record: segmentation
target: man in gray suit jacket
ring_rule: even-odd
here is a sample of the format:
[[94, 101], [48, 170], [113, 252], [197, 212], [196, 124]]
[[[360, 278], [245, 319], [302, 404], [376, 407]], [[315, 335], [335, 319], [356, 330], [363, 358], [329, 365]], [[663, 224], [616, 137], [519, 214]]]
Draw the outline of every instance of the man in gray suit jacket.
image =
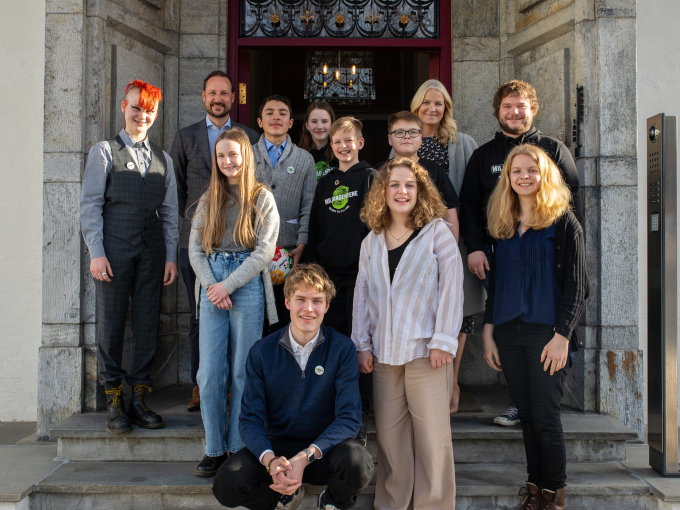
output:
[[196, 303], [194, 293], [196, 277], [190, 265], [187, 251], [192, 218], [198, 201], [209, 185], [213, 167], [212, 162], [215, 143], [219, 133], [237, 126], [246, 132], [251, 143], [256, 145], [259, 136], [255, 131], [241, 124], [231, 121], [230, 110], [235, 97], [232, 80], [226, 73], [218, 70], [210, 73], [204, 80], [202, 95], [206, 112], [205, 118], [196, 123], [181, 129], [177, 133], [171, 149], [171, 156], [173, 160], [176, 175], [180, 216], [184, 219], [180, 234], [179, 266], [187, 290], [191, 313], [189, 336], [191, 356], [191, 377], [194, 388], [192, 398], [187, 407], [187, 411], [200, 411], [200, 395], [196, 379], [199, 363], [199, 322], [196, 316]]

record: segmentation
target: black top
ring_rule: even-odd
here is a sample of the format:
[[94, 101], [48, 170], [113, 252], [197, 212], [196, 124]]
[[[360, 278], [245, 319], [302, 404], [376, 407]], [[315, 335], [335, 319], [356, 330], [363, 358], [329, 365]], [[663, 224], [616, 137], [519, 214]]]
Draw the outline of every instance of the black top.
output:
[[312, 204], [310, 215], [308, 240], [305, 256], [307, 262], [319, 262], [327, 272], [340, 279], [357, 280], [361, 243], [370, 230], [361, 220], [359, 214], [365, 198], [377, 173], [367, 162], [363, 161], [344, 171], [334, 168], [318, 182]]
[[[421, 229], [416, 229], [403, 244], [391, 250], [388, 250], [388, 263], [390, 275], [390, 281], [392, 281], [397, 268], [401, 258], [406, 248], [411, 241], [417, 236]], [[390, 235], [387, 231], [386, 235]]]
[[[585, 247], [582, 227], [572, 212], [570, 210], [556, 222], [554, 245], [555, 255], [555, 276], [561, 292], [557, 319], [554, 325], [556, 332], [570, 339], [570, 347], [574, 353], [582, 344], [578, 338], [578, 322], [585, 309], [585, 301], [589, 294], [589, 287], [586, 270]], [[487, 292], [487, 298], [484, 323], [494, 324], [494, 300], [496, 285], [496, 253], [492, 253], [490, 260], [489, 284]]]
[[325, 157], [328, 146], [327, 145], [319, 149], [315, 148], [310, 149], [309, 152], [314, 158], [316, 174], [317, 178], [317, 182], [325, 175], [330, 172], [331, 168], [329, 162]]
[[[426, 170], [440, 193], [443, 201], [447, 209], [451, 209], [460, 207], [460, 201], [458, 196], [452, 183], [443, 167], [439, 164], [432, 160], [421, 157], [417, 163]], [[388, 160], [376, 166], [379, 169], [391, 160]]]
[[448, 209], [451, 209], [460, 207], [460, 201], [455, 189], [444, 168], [434, 161], [421, 157], [417, 163], [427, 170], [436, 187], [437, 187], [441, 194], [444, 202]]
[[432, 136], [430, 137], [423, 137], [421, 145], [417, 153], [420, 158], [425, 158], [433, 161], [448, 171], [449, 165], [448, 147], [446, 145], [442, 145], [436, 137]]
[[460, 215], [460, 233], [470, 253], [481, 250], [485, 243], [493, 244], [493, 240], [487, 232], [487, 205], [491, 194], [498, 182], [502, 168], [510, 151], [516, 146], [525, 143], [531, 143], [543, 149], [551, 158], [559, 168], [572, 196], [572, 209], [579, 222], [583, 225], [583, 206], [579, 190], [580, 185], [577, 170], [573, 159], [566, 146], [560, 141], [545, 135], [533, 126], [529, 131], [516, 138], [509, 137], [501, 132], [497, 132], [494, 139], [477, 148], [470, 157], [466, 169], [460, 193], [461, 208]]

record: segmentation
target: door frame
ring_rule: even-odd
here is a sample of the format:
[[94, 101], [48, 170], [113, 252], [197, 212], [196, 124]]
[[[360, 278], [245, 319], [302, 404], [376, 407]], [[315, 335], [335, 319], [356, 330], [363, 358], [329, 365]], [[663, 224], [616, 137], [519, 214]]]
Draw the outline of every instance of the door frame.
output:
[[239, 0], [229, 0], [228, 5], [228, 28], [227, 73], [233, 77], [237, 103], [240, 82], [246, 84], [246, 105], [239, 105], [235, 110], [237, 122], [242, 118], [247, 122], [244, 117], [250, 98], [250, 83], [249, 62], [244, 58], [240, 58], [240, 51], [273, 47], [279, 48], [302, 49], [313, 48], [317, 49], [356, 48], [430, 51], [429, 64], [429, 77], [440, 80], [451, 94], [452, 85], [451, 32], [451, 0], [439, 0], [440, 27], [438, 39], [392, 38], [291, 38], [283, 37], [279, 38], [239, 37]]

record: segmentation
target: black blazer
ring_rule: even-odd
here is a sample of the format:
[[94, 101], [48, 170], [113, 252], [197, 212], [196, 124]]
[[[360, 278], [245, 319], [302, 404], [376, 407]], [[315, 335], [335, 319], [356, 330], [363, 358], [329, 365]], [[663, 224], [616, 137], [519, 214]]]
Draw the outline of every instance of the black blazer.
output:
[[[170, 152], [173, 161], [177, 183], [179, 212], [180, 217], [184, 219], [180, 233], [180, 248], [186, 249], [188, 246], [191, 221], [198, 201], [209, 185], [212, 171], [212, 160], [205, 116], [199, 122], [178, 130]], [[257, 132], [241, 124], [232, 121], [232, 127], [239, 127], [246, 132], [252, 145], [256, 144], [259, 139]]]
[[[555, 271], [557, 282], [562, 293], [560, 298], [558, 316], [554, 331], [570, 339], [571, 352], [577, 351], [584, 343], [578, 339], [578, 325], [581, 317], [585, 310], [585, 301], [589, 295], [589, 287], [586, 270], [585, 248], [583, 230], [575, 215], [571, 211], [567, 211], [556, 223], [555, 244]], [[493, 303], [495, 292], [495, 274], [496, 260], [494, 251], [490, 258], [489, 282], [484, 323], [493, 323]]]

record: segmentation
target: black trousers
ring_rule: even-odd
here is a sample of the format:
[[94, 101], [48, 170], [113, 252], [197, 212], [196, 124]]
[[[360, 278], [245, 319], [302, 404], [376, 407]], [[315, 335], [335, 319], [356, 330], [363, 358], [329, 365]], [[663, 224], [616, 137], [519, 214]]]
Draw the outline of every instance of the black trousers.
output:
[[[336, 295], [331, 301], [328, 311], [324, 318], [324, 324], [351, 338], [352, 327], [353, 300], [355, 288], [356, 278], [350, 279], [344, 279], [329, 272], [329, 276], [333, 282], [336, 288]], [[366, 374], [360, 372], [359, 381], [359, 386], [363, 412], [369, 412], [373, 399], [373, 394], [372, 373]]]
[[193, 386], [197, 386], [196, 376], [198, 371], [200, 358], [199, 353], [199, 321], [196, 315], [196, 308], [195, 289], [196, 275], [190, 263], [187, 249], [180, 249], [179, 254], [179, 269], [186, 287], [191, 314], [189, 329], [190, 355], [190, 373]]
[[[369, 484], [373, 476], [374, 466], [372, 457], [359, 441], [351, 439], [336, 446], [322, 457], [305, 468], [302, 482], [317, 485], [327, 485], [326, 493], [331, 503], [343, 510], [352, 508], [356, 503], [358, 493]], [[213, 492], [218, 501], [224, 506], [232, 508], [241, 506], [253, 510], [271, 510], [276, 507], [280, 494], [268, 488], [273, 481], [267, 470], [247, 448], [243, 448], [226, 460], [217, 473], [213, 486]], [[277, 456], [292, 457], [310, 445], [310, 440], [272, 440], [272, 447]]]
[[517, 407], [522, 426], [527, 463], [528, 481], [544, 488], [555, 491], [564, 487], [566, 479], [566, 450], [560, 415], [560, 406], [567, 369], [562, 369], [551, 376], [549, 371], [544, 371], [540, 359], [543, 348], [554, 337], [554, 329], [549, 326], [527, 323], [520, 320], [515, 320], [495, 327], [494, 334], [506, 380], [512, 397]]
[[[104, 235], [104, 246], [113, 274], [111, 283], [95, 280], [96, 292], [97, 343], [98, 347], [98, 365], [100, 382], [106, 386], [117, 385], [125, 378], [130, 385], [142, 384], [152, 385], [151, 377], [158, 336], [158, 328], [165, 261], [165, 246], [162, 241], [148, 247], [144, 242], [135, 247], [114, 237]], [[132, 337], [130, 347], [130, 364], [128, 373], [122, 368], [123, 346], [128, 307], [130, 307]]]

